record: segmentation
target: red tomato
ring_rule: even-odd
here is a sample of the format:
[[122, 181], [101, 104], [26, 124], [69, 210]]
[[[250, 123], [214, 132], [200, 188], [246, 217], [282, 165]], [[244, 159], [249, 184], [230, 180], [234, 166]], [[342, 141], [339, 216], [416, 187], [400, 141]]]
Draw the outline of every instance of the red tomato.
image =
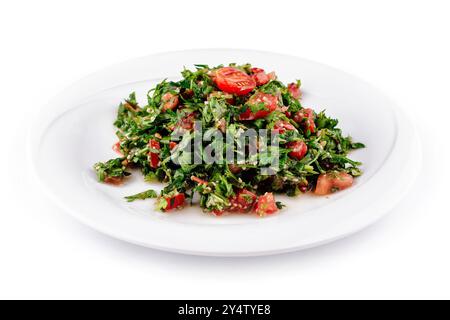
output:
[[278, 120], [274, 125], [274, 126], [273, 130], [279, 133], [279, 134], [283, 134], [285, 131], [294, 130], [295, 130], [295, 127], [290, 123], [286, 121]]
[[165, 197], [165, 198], [167, 202], [168, 203], [166, 208], [164, 210], [166, 211], [177, 208], [184, 205], [185, 200], [185, 196], [184, 193], [178, 193], [177, 195], [170, 197]]
[[326, 195], [336, 191], [345, 189], [349, 187], [353, 184], [353, 178], [350, 174], [343, 172], [330, 172], [325, 174], [321, 174], [318, 179], [314, 193], [318, 195]]
[[112, 146], [113, 151], [115, 151], [118, 155], [123, 156], [123, 155], [120, 148], [120, 141], [119, 141]]
[[163, 108], [162, 109], [163, 111], [168, 110], [172, 110], [178, 106], [179, 100], [178, 96], [169, 92], [166, 92], [162, 97]]
[[301, 93], [300, 88], [296, 83], [292, 83], [288, 84], [288, 90], [291, 95], [296, 99], [299, 99], [301, 97]]
[[231, 206], [230, 210], [233, 211], [237, 211], [243, 213], [250, 211], [253, 206], [255, 201], [257, 198], [256, 194], [252, 192], [245, 189], [240, 189], [236, 194], [231, 200]]
[[218, 88], [226, 93], [230, 93], [238, 95], [246, 95], [254, 89], [256, 85], [255, 80], [244, 72], [238, 69], [231, 67], [224, 67], [215, 71], [214, 77], [213, 79]]
[[178, 121], [177, 126], [178, 126], [186, 130], [192, 130], [194, 126], [195, 119], [195, 115], [194, 113], [190, 113], [180, 120]]
[[207, 185], [208, 183], [208, 182], [199, 178], [195, 176], [193, 176], [192, 175], [191, 180], [199, 184]]
[[248, 99], [247, 105], [251, 106], [254, 105], [258, 106], [262, 103], [266, 109], [256, 111], [255, 113], [252, 113], [251, 109], [249, 106], [246, 111], [240, 114], [240, 120], [253, 120], [266, 117], [268, 115], [276, 109], [278, 104], [278, 100], [276, 96], [260, 92], [258, 92]]
[[224, 211], [225, 210], [221, 210], [215, 209], [210, 212], [214, 214], [212, 215], [219, 216], [223, 215]]
[[287, 144], [288, 149], [289, 148], [293, 150], [287, 155], [297, 160], [301, 160], [306, 154], [308, 150], [307, 145], [302, 141], [292, 141]]
[[266, 192], [265, 194], [259, 197], [254, 207], [254, 211], [260, 216], [266, 216], [264, 215], [272, 214], [278, 211], [273, 194], [271, 193]]
[[253, 68], [251, 69], [252, 75], [252, 77], [255, 81], [257, 86], [259, 86], [263, 85], [267, 83], [271, 80], [268, 74], [266, 74], [264, 70], [260, 68]]
[[254, 74], [261, 73], [265, 73], [264, 69], [255, 67], [254, 67], [250, 69], [253, 75]]
[[315, 117], [314, 112], [311, 108], [306, 108], [299, 111], [294, 115], [293, 120], [296, 122], [304, 125], [304, 129], [305, 131], [309, 130], [312, 134], [316, 131], [316, 127], [314, 121]]
[[176, 142], [170, 141], [169, 144], [169, 149], [172, 150], [178, 145]]
[[117, 185], [119, 185], [123, 183], [123, 177], [111, 177], [107, 176], [109, 177], [105, 177], [104, 182], [108, 184]]
[[275, 80], [277, 77], [275, 73], [276, 72], [270, 72], [268, 75], [269, 79], [271, 80]]
[[[159, 153], [154, 152], [150, 151], [148, 155], [150, 166], [150, 167], [154, 168], [158, 168], [159, 166], [160, 161], [159, 157]], [[149, 148], [157, 150], [160, 150], [160, 145], [158, 141], [153, 139], [151, 139], [148, 144]]]
[[266, 73], [262, 72], [261, 73], [257, 73], [253, 75], [252, 76], [255, 81], [257, 86], [261, 86], [269, 82], [270, 80], [269, 76]]

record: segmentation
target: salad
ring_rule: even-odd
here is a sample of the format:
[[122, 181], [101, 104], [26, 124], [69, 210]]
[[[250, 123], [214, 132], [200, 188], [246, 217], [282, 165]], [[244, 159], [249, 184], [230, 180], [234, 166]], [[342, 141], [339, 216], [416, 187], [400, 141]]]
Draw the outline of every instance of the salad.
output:
[[365, 147], [362, 143], [355, 143], [338, 128], [338, 120], [328, 117], [323, 111], [317, 112], [301, 104], [301, 81], [285, 84], [278, 80], [276, 74], [247, 64], [243, 65], [231, 64], [226, 66], [195, 65], [195, 70], [184, 69], [181, 73], [182, 79], [178, 81], [162, 81], [147, 93], [147, 104], [139, 105], [134, 92], [119, 105], [116, 122], [118, 142], [112, 147], [119, 157], [100, 163], [93, 165], [99, 181], [116, 185], [124, 183], [133, 169], [140, 169], [146, 182], [158, 180], [166, 185], [159, 193], [151, 189], [126, 197], [128, 202], [156, 197], [156, 209], [166, 212], [198, 203], [204, 211], [218, 216], [229, 212], [254, 213], [260, 216], [273, 214], [284, 206], [275, 200], [275, 194], [294, 196], [309, 192], [319, 195], [325, 195], [350, 187], [355, 177], [361, 175], [360, 163], [349, 158], [348, 154], [351, 150]]

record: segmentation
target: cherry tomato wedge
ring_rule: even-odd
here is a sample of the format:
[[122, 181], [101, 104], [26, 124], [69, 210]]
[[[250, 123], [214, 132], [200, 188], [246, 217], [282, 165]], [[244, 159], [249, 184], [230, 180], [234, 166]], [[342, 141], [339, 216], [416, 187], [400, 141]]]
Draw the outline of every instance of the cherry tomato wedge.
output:
[[184, 117], [180, 120], [178, 121], [177, 126], [178, 126], [186, 130], [192, 130], [194, 126], [195, 119], [195, 115], [194, 113], [190, 113]]
[[112, 147], [113, 151], [115, 151], [118, 155], [123, 156], [123, 155], [120, 148], [120, 141], [116, 142]]
[[286, 121], [278, 120], [274, 125], [273, 130], [279, 133], [280, 134], [282, 134], [287, 131], [294, 130], [295, 130], [295, 127], [290, 123]]
[[254, 79], [257, 86], [261, 86], [268, 83], [270, 81], [275, 79], [276, 77], [275, 73], [273, 72], [267, 74], [264, 70], [265, 69], [257, 68], [251, 68], [252, 75], [251, 75], [253, 79]]
[[218, 88], [224, 92], [239, 95], [245, 95], [252, 91], [256, 86], [255, 80], [244, 72], [238, 69], [231, 67], [224, 67], [215, 71], [213, 79]]
[[[150, 167], [154, 168], [158, 168], [160, 163], [159, 153], [150, 151], [148, 155]], [[159, 150], [161, 149], [158, 141], [154, 139], [151, 139], [148, 144], [148, 145], [150, 149]]]
[[169, 92], [168, 92], [164, 94], [161, 99], [163, 104], [163, 106], [162, 110], [164, 111], [168, 110], [172, 110], [178, 106], [179, 102], [179, 100], [178, 95], [173, 94]]
[[[263, 118], [268, 115], [276, 109], [278, 105], [278, 101], [277, 97], [273, 95], [260, 92], [255, 93], [247, 102], [248, 106], [246, 111], [240, 114], [240, 120], [253, 120]], [[255, 106], [259, 108], [262, 107], [262, 109], [260, 109], [254, 113], [253, 113], [250, 106]]]
[[293, 120], [298, 123], [303, 125], [304, 130], [306, 131], [310, 130], [310, 133], [314, 133], [316, 131], [316, 127], [314, 121], [315, 117], [314, 112], [311, 108], [306, 108], [299, 111], [294, 115]]
[[254, 79], [257, 86], [260, 86], [265, 84], [269, 82], [270, 80], [270, 78], [268, 74], [266, 74], [264, 70], [260, 68], [252, 68], [251, 70], [252, 74], [252, 78]]
[[299, 160], [303, 159], [303, 158], [306, 154], [308, 150], [307, 145], [302, 141], [292, 141], [287, 144], [287, 147], [292, 150], [288, 155], [292, 158]]
[[258, 198], [254, 206], [254, 212], [261, 216], [272, 214], [278, 211], [278, 206], [277, 208], [273, 194], [273, 193], [266, 192], [264, 195], [258, 197]]
[[257, 195], [252, 192], [245, 189], [240, 189], [236, 194], [231, 200], [231, 211], [237, 211], [243, 213], [250, 211], [252, 208], [256, 199], [257, 199]]
[[296, 99], [299, 99], [301, 97], [301, 93], [300, 88], [297, 83], [292, 83], [288, 84], [288, 90], [291, 95]]
[[350, 174], [343, 172], [328, 172], [319, 176], [314, 193], [318, 195], [325, 195], [341, 190], [345, 189], [349, 187], [353, 184], [353, 178]]
[[172, 150], [179, 144], [175, 143], [177, 142], [171, 141], [169, 143], [169, 149]]
[[106, 178], [105, 176], [104, 182], [108, 184], [117, 185], [119, 185], [123, 183], [123, 177], [111, 177], [107, 176]]
[[170, 210], [183, 206], [185, 201], [185, 197], [184, 193], [178, 193], [177, 195], [170, 197], [165, 197], [166, 202], [167, 200], [167, 205], [165, 209], [163, 210], [167, 211]]

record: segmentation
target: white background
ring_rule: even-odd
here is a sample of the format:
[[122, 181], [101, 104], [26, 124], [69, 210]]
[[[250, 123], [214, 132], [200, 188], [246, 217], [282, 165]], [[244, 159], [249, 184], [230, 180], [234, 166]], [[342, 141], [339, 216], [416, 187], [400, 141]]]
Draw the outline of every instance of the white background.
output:
[[[0, 68], [1, 116], [0, 121], [2, 182], [0, 186], [0, 298], [235, 298], [450, 298], [450, 262], [449, 149], [447, 143], [449, 136], [450, 51], [449, 42], [450, 23], [448, 1], [235, 1], [65, 1], [3, 1], [0, 5]], [[56, 93], [85, 75], [117, 62], [155, 52], [206, 47], [250, 48], [291, 54], [332, 65], [368, 80], [392, 96], [416, 122], [423, 143], [424, 165], [416, 185], [407, 197], [385, 218], [375, 225], [347, 239], [322, 247], [301, 252], [270, 257], [233, 259], [192, 257], [159, 252], [127, 244], [95, 232], [77, 222], [50, 202], [36, 186], [26, 166], [25, 138], [31, 110], [42, 107]], [[383, 115], [380, 113], [380, 130], [383, 130]]]

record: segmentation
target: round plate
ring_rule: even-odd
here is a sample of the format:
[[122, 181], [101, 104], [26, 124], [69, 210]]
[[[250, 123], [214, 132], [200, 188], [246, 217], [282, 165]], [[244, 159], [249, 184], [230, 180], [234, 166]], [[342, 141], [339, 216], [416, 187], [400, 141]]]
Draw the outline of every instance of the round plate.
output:
[[[110, 67], [85, 78], [58, 95], [36, 117], [30, 136], [30, 151], [32, 164], [39, 179], [52, 198], [67, 211], [84, 223], [99, 231], [120, 239], [152, 248], [190, 254], [225, 256], [244, 256], [273, 254], [306, 248], [329, 242], [353, 233], [373, 223], [390, 210], [404, 194], [415, 178], [420, 160], [419, 148], [414, 129], [400, 109], [390, 100], [369, 84], [351, 75], [327, 66], [295, 57], [258, 51], [217, 49], [173, 52], [147, 56]], [[301, 79], [304, 94], [302, 104], [318, 111], [326, 109], [327, 114], [340, 120], [340, 126], [346, 135], [350, 132], [355, 141], [366, 143], [366, 148], [352, 152], [351, 157], [364, 163], [362, 167], [364, 174], [357, 179], [353, 187], [326, 197], [304, 195], [294, 198], [276, 197], [288, 206], [276, 215], [263, 218], [252, 215], [231, 215], [216, 217], [205, 214], [196, 206], [170, 213], [155, 212], [152, 200], [128, 203], [122, 197], [151, 188], [159, 189], [162, 185], [145, 183], [139, 173], [135, 173], [128, 183], [120, 187], [98, 183], [92, 167], [94, 163], [116, 157], [111, 147], [116, 140], [113, 124], [119, 102], [132, 91], [136, 91], [139, 100], [145, 104], [146, 92], [162, 79], [178, 79], [183, 67], [192, 68], [194, 64], [207, 64], [212, 66], [231, 62], [252, 64], [277, 73], [280, 80], [286, 82]]]

